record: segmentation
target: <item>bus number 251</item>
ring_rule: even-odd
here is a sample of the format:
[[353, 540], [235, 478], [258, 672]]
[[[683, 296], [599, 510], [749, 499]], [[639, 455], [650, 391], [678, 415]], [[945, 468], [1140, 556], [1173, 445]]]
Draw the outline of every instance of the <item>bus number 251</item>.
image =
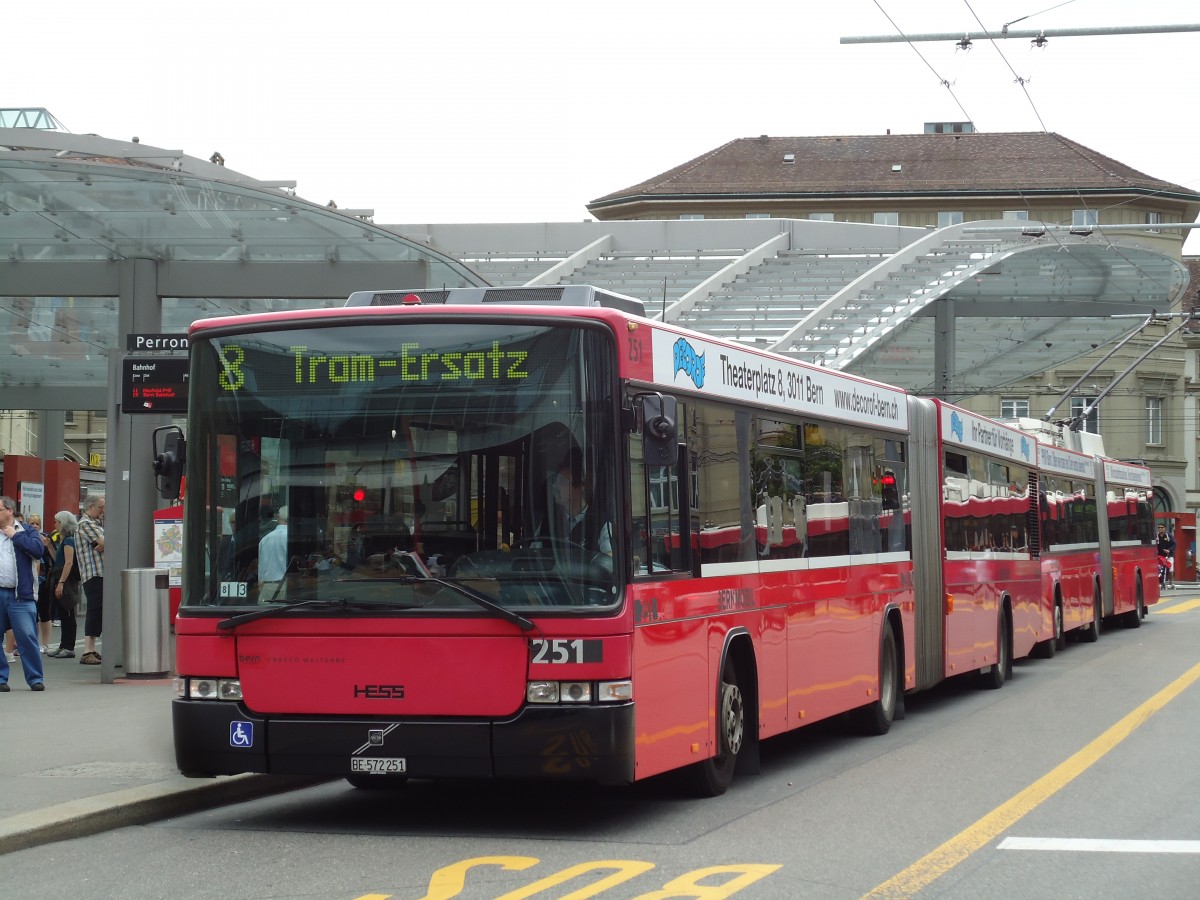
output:
[[595, 662], [602, 662], [602, 642], [598, 640], [570, 639], [539, 639], [530, 641], [531, 662], [557, 664]]

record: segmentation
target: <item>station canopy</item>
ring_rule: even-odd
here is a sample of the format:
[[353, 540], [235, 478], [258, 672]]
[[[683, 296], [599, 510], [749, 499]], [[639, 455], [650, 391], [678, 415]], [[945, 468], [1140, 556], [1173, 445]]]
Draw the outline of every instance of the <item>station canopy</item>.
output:
[[1137, 236], [1119, 232], [1056, 233], [1039, 223], [1023, 228], [997, 222], [992, 227], [972, 222], [915, 260], [896, 260], [839, 293], [771, 346], [777, 351], [925, 393], [956, 398], [988, 393], [1050, 368], [1064, 365], [1110, 346], [1149, 320], [1166, 317], [1178, 304], [1190, 280], [1184, 264], [1159, 250], [1140, 245]]
[[[456, 260], [375, 224], [372, 211], [322, 206], [296, 196], [294, 182], [257, 180], [226, 167], [217, 153], [208, 162], [174, 150], [66, 132], [46, 110], [0, 110], [0, 127], [0, 135], [0, 296], [5, 295], [7, 335], [13, 351], [0, 362], [0, 385], [93, 385], [108, 378], [106, 361], [118, 342], [120, 263], [147, 261], [155, 267], [158, 285], [168, 284], [175, 293], [162, 299], [160, 330], [180, 334], [198, 317], [273, 309], [342, 304], [354, 287], [386, 287], [390, 283], [366, 283], [365, 278], [410, 278], [419, 270], [425, 286], [466, 286], [482, 284], [480, 278]], [[203, 273], [196, 291], [182, 291], [189, 274]], [[274, 273], [281, 290], [277, 296], [264, 289]], [[288, 289], [299, 281], [305, 293]]]
[[[1151, 313], [1176, 308], [1189, 279], [1184, 265], [1146, 232], [1057, 230], [1035, 223], [966, 223], [937, 231], [797, 220], [621, 221], [484, 226], [377, 226], [370, 211], [322, 206], [296, 196], [295, 182], [259, 180], [231, 170], [216, 153], [207, 162], [174, 150], [65, 132], [45, 110], [0, 110], [0, 146], [0, 280], [11, 352], [0, 359], [0, 386], [96, 386], [108, 380], [107, 359], [118, 348], [121, 321], [122, 265], [140, 262], [154, 266], [163, 333], [182, 333], [197, 318], [243, 312], [340, 305], [354, 289], [586, 282], [645, 300], [649, 315], [833, 368], [851, 371], [922, 393], [959, 398], [984, 393], [1109, 345]], [[802, 284], [796, 261], [805, 255], [824, 259], [821, 289]], [[627, 274], [656, 267], [643, 285]], [[12, 408], [38, 408], [10, 398]], [[883, 234], [895, 243], [881, 251]]]

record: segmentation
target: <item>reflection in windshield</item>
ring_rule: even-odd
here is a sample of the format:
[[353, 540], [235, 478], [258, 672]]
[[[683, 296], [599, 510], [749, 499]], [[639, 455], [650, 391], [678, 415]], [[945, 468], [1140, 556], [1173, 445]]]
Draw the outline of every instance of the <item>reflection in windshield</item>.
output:
[[370, 325], [267, 332], [197, 342], [194, 381], [213, 389], [197, 391], [190, 424], [188, 495], [215, 498], [211, 504], [188, 506], [188, 558], [205, 560], [186, 569], [185, 606], [246, 607], [323, 598], [400, 610], [464, 611], [478, 616], [488, 602], [509, 610], [547, 612], [614, 605], [617, 597], [613, 560], [614, 432], [610, 344], [601, 331], [573, 328], [472, 323], [387, 325], [374, 318]]

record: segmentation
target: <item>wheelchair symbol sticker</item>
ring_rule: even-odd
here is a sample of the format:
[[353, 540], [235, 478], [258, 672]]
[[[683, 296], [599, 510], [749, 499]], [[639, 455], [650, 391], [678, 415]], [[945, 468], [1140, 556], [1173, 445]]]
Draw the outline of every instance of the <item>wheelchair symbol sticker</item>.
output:
[[231, 747], [240, 748], [247, 748], [252, 747], [254, 742], [253, 727], [253, 723], [248, 721], [234, 721], [230, 723], [229, 743]]

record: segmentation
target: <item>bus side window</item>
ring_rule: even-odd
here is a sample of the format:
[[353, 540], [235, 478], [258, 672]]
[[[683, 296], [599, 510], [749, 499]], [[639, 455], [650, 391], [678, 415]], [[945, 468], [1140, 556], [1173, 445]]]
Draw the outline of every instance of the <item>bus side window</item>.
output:
[[684, 486], [687, 482], [676, 466], [645, 465], [641, 435], [633, 434], [628, 440], [631, 478], [630, 490], [632, 518], [630, 534], [634, 576], [654, 576], [689, 571], [691, 554], [687, 552], [688, 537], [685, 532], [681, 503], [686, 501]]

